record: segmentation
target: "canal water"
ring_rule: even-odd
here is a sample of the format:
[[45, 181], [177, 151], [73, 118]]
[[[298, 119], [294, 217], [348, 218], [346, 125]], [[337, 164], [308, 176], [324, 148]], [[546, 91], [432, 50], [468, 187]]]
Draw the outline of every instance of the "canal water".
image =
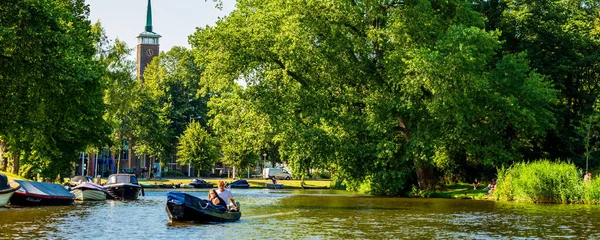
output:
[[[111, 201], [92, 203], [77, 203], [72, 206], [32, 208], [0, 208], [0, 239], [202, 239], [386, 239], [409, 238], [430, 239], [435, 238], [462, 239], [511, 238], [577, 238], [600, 239], [600, 206], [590, 205], [540, 205], [468, 200], [436, 199], [389, 198], [360, 195], [343, 191], [323, 190], [268, 190], [256, 189], [240, 190], [234, 189], [234, 195], [241, 204], [242, 216], [240, 221], [232, 223], [198, 224], [170, 223], [165, 211], [166, 191], [148, 192], [137, 201]], [[189, 193], [205, 198], [207, 191], [195, 191]]]

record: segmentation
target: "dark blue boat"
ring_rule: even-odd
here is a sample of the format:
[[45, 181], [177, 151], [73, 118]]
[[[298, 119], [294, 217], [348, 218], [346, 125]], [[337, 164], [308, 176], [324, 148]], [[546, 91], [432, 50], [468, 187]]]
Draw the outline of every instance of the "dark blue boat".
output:
[[230, 222], [239, 220], [241, 217], [241, 212], [231, 212], [224, 208], [213, 204], [210, 201], [202, 199], [186, 193], [178, 192], [167, 192], [167, 198], [166, 211], [171, 221], [190, 222], [196, 222], [200, 223], [205, 222]]
[[68, 205], [74, 203], [74, 195], [67, 190], [62, 186], [57, 184], [41, 182], [36, 182], [17, 180], [13, 180], [19, 184], [20, 184], [21, 188], [15, 192], [13, 196], [9, 200], [11, 205], [28, 206], [38, 206], [61, 205]]
[[242, 180], [237, 180], [231, 183], [227, 183], [226, 186], [228, 188], [248, 188], [250, 187], [249, 183], [245, 180], [241, 179]]

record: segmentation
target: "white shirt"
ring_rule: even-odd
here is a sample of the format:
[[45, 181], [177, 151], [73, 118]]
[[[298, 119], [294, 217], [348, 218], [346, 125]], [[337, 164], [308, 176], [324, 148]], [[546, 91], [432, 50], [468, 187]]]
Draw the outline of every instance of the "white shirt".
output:
[[230, 190], [224, 189], [221, 193], [220, 189], [217, 189], [216, 191], [220, 198], [221, 198], [226, 201], [227, 204], [230, 205], [230, 199], [233, 199], [233, 196]]

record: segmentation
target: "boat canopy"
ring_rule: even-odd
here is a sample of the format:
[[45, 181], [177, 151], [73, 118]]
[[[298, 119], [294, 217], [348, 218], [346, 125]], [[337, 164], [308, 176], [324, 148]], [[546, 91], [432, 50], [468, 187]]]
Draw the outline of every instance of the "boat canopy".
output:
[[91, 182], [90, 181], [87, 177], [83, 176], [76, 176], [71, 179], [71, 183], [78, 185], [79, 184], [87, 182]]
[[137, 179], [134, 174], [114, 174], [109, 176], [107, 183], [108, 184], [125, 183], [138, 184]]
[[72, 188], [72, 190], [81, 189], [86, 189], [97, 190], [106, 192], [107, 191], [106, 188], [103, 187], [97, 184], [89, 182], [86, 182]]
[[10, 188], [10, 186], [8, 184], [8, 180], [6, 175], [0, 174], [0, 190], [2, 190]]
[[18, 191], [25, 192], [29, 194], [41, 195], [46, 196], [63, 196], [74, 197], [74, 195], [60, 185], [51, 183], [39, 182], [35, 182], [19, 180], [13, 180], [18, 183], [19, 183], [21, 187]]

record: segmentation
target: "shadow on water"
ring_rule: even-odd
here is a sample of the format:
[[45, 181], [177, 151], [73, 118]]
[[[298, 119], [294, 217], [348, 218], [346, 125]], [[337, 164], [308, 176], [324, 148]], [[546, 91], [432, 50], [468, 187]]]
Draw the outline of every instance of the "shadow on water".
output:
[[[111, 238], [143, 239], [188, 238], [218, 239], [235, 237], [241, 239], [315, 239], [362, 238], [368, 239], [393, 238], [446, 238], [450, 239], [513, 238], [600, 238], [595, 223], [600, 222], [600, 206], [590, 205], [541, 205], [467, 200], [437, 199], [383, 198], [330, 190], [270, 190], [256, 189], [242, 190], [236, 189], [232, 192], [241, 204], [242, 220], [231, 223], [196, 224], [170, 222], [165, 212], [166, 191], [147, 191], [145, 196], [136, 201], [79, 202], [71, 206], [55, 207], [21, 208], [0, 209], [0, 239], [24, 238], [29, 239], [65, 239], [88, 238], [104, 239]], [[189, 193], [203, 198], [207, 196], [207, 191], [194, 191]]]

